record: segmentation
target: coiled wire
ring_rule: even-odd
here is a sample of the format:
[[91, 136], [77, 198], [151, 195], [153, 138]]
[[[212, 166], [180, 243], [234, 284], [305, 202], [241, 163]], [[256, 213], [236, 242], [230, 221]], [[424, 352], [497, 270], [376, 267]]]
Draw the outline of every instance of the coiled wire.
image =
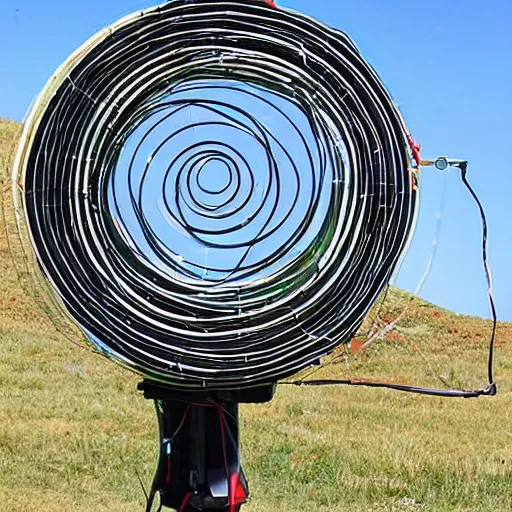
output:
[[93, 37], [71, 56], [47, 84], [28, 117], [16, 161], [14, 190], [19, 223], [26, 223], [39, 266], [66, 311], [100, 352], [147, 377], [180, 387], [240, 388], [280, 380], [317, 361], [353, 336], [387, 282], [412, 237], [417, 211], [417, 192], [408, 131], [386, 88], [347, 35], [298, 13], [276, 8], [263, 0], [195, 1], [176, 0], [126, 17]]

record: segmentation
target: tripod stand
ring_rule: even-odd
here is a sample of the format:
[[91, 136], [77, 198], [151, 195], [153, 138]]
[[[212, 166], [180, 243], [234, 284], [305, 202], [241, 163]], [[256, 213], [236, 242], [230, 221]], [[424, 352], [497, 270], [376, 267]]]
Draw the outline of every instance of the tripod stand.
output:
[[158, 464], [148, 501], [146, 512], [151, 512], [156, 493], [160, 494], [160, 508], [167, 507], [183, 512], [198, 512], [212, 510], [223, 512], [239, 512], [242, 504], [246, 502], [249, 494], [248, 484], [241, 467], [239, 447], [239, 426], [238, 403], [263, 403], [272, 399], [275, 389], [275, 384], [244, 390], [208, 391], [184, 391], [171, 388], [146, 380], [137, 386], [147, 399], [154, 400], [159, 424], [160, 448]]

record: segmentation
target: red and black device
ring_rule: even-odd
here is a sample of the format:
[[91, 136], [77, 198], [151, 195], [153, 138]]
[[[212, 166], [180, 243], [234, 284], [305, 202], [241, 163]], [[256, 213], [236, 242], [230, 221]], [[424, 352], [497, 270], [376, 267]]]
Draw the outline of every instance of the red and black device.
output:
[[194, 512], [210, 510], [225, 512], [238, 512], [249, 496], [248, 483], [241, 466], [239, 434], [239, 403], [262, 403], [272, 400], [276, 386], [268, 385], [244, 390], [200, 391], [188, 391], [178, 390], [146, 380], [139, 384], [139, 390], [143, 391], [145, 398], [154, 400], [159, 424], [159, 459], [146, 510], [151, 512], [157, 493], [160, 497], [160, 508], [167, 507], [182, 512]]

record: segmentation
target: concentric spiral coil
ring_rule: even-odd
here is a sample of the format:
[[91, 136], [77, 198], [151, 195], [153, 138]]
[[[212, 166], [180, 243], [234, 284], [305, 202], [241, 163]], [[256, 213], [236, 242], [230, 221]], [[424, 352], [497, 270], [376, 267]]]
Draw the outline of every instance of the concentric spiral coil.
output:
[[302, 14], [276, 8], [262, 0], [176, 0], [126, 17], [93, 37], [71, 56], [48, 83], [28, 117], [16, 162], [14, 191], [20, 222], [26, 223], [38, 263], [66, 311], [102, 353], [154, 380], [181, 387], [241, 388], [279, 380], [311, 364], [351, 338], [388, 281], [412, 236], [417, 210], [417, 193], [406, 126], [388, 92], [348, 36]]

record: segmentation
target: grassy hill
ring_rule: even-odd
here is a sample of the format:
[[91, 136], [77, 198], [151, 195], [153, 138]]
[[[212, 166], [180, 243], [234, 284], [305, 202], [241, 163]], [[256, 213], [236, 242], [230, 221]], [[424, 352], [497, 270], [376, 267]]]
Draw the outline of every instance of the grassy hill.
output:
[[[252, 500], [243, 510], [248, 512], [351, 511], [512, 511], [512, 325], [499, 324], [497, 367], [500, 395], [491, 399], [466, 400], [438, 399], [363, 388], [281, 388], [270, 404], [241, 407], [244, 466], [251, 486]], [[73, 331], [62, 334], [42, 311], [39, 296], [31, 285], [31, 274], [22, 266], [13, 223], [0, 230], [0, 466], [0, 509], [12, 512], [63, 512], [142, 511], [144, 501], [137, 474], [149, 485], [156, 461], [157, 435], [153, 407], [135, 391], [139, 378], [65, 339], [78, 339]], [[394, 289], [382, 310], [383, 322], [393, 320], [408, 305], [407, 313], [393, 330], [362, 353], [355, 349], [325, 370], [322, 376], [363, 376], [421, 384], [442, 385], [438, 378], [455, 385], [483, 385], [485, 381], [485, 347], [490, 329], [489, 321], [456, 315]], [[0, 124], [0, 180], [4, 207], [10, 219], [9, 179], [7, 172], [19, 132], [19, 124], [3, 120]]]

